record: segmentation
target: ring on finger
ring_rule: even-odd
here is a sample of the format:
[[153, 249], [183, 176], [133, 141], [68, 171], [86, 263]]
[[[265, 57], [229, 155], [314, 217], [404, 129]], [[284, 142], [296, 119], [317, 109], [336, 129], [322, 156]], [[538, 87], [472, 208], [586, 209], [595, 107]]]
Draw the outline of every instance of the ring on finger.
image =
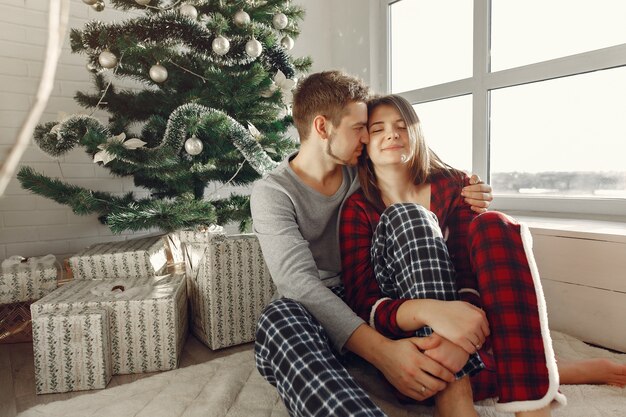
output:
[[425, 393], [426, 389], [426, 387], [422, 385], [420, 389], [420, 391], [422, 394]]

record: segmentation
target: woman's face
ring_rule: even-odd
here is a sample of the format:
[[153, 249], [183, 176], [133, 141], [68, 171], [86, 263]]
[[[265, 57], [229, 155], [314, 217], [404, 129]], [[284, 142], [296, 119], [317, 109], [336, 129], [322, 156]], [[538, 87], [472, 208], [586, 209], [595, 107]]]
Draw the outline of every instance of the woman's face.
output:
[[368, 121], [369, 141], [367, 145], [367, 152], [369, 157], [375, 166], [392, 165], [404, 163], [411, 156], [411, 150], [409, 137], [407, 127], [398, 110], [393, 106], [384, 104], [375, 107], [370, 116]]

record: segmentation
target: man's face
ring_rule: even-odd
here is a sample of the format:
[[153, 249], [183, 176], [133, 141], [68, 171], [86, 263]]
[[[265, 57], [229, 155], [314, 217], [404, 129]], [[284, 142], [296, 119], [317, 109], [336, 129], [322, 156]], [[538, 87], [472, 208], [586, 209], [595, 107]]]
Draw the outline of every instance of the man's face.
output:
[[351, 102], [346, 106], [344, 116], [337, 127], [330, 124], [330, 130], [326, 145], [326, 154], [330, 156], [335, 162], [346, 165], [356, 165], [358, 158], [362, 151], [363, 145], [368, 143], [369, 139], [367, 128], [367, 105], [363, 102]]

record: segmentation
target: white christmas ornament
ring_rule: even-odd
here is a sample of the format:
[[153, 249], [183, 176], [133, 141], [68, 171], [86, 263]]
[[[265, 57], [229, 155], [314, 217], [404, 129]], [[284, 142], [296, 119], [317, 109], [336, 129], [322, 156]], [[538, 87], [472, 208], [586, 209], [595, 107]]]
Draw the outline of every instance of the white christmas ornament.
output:
[[281, 45], [284, 49], [289, 50], [290, 50], [294, 47], [295, 43], [295, 42], [288, 34], [281, 39]]
[[212, 48], [214, 52], [218, 55], [222, 56], [229, 52], [230, 47], [230, 43], [229, 40], [224, 37], [220, 35], [215, 38], [212, 43]]
[[261, 55], [263, 49], [262, 45], [259, 41], [254, 38], [253, 38], [247, 42], [245, 46], [245, 50], [247, 54], [248, 55], [252, 58], [256, 58]]
[[61, 125], [60, 123], [55, 125], [50, 129], [50, 133], [52, 134], [56, 134], [58, 135]]
[[193, 20], [197, 19], [198, 15], [197, 9], [192, 5], [188, 4], [184, 4], [180, 6], [179, 11], [181, 14], [190, 18]]
[[144, 6], [149, 4], [151, 0], [135, 0], [135, 1], [137, 4], [142, 5]]
[[276, 29], [281, 30], [287, 27], [288, 23], [288, 18], [284, 13], [280, 12], [274, 15], [272, 20], [273, 24], [273, 25]]
[[155, 64], [150, 68], [149, 72], [150, 78], [154, 81], [158, 83], [161, 83], [165, 81], [168, 77], [168, 73], [167, 69], [163, 66], [159, 64]]
[[104, 10], [105, 6], [104, 1], [99, 1], [97, 2], [91, 6], [95, 11], [100, 12]]
[[193, 156], [197, 155], [201, 153], [203, 149], [203, 144], [201, 140], [194, 136], [193, 136], [186, 140], [184, 145], [185, 151], [189, 154]]
[[106, 165], [117, 157], [116, 155], [108, 152], [107, 149], [108, 145], [114, 143], [122, 143], [125, 148], [131, 150], [139, 148], [145, 146], [146, 142], [140, 140], [136, 138], [125, 140], [126, 137], [125, 132], [107, 139], [108, 140], [104, 143], [97, 146], [100, 151], [95, 154], [93, 160], [94, 163], [103, 162], [103, 165]]
[[293, 97], [292, 91], [296, 84], [296, 80], [288, 79], [282, 71], [278, 70], [269, 89], [262, 93], [261, 94], [262, 97], [271, 97], [275, 91], [280, 90], [282, 96], [282, 100], [285, 105], [289, 105], [292, 101]]
[[97, 3], [99, 1], [97, 0], [83, 0], [83, 4], [84, 3], [88, 5], [93, 5]]
[[115, 67], [117, 64], [117, 58], [114, 54], [107, 50], [105, 50], [99, 54], [98, 60], [101, 66], [105, 68], [110, 68], [108, 69]]
[[94, 72], [98, 69], [97, 68], [92, 62], [88, 62], [86, 65], [86, 69], [91, 72]]
[[238, 26], [241, 27], [245, 26], [249, 24], [251, 20], [249, 14], [243, 10], [238, 10], [240, 11], [236, 12], [233, 18], [234, 23]]

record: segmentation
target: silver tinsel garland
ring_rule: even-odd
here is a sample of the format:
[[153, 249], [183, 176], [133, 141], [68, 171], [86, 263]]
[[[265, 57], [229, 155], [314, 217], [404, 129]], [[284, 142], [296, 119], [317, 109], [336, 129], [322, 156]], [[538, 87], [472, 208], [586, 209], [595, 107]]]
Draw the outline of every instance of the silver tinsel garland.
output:
[[[159, 146], [152, 148], [141, 148], [130, 150], [124, 148], [112, 150], [119, 160], [139, 168], [154, 168], [179, 164], [179, 160], [171, 158], [180, 152], [188, 136], [188, 127], [190, 119], [201, 120], [207, 118], [222, 119], [228, 123], [227, 135], [233, 144], [241, 153], [246, 160], [260, 175], [265, 175], [279, 164], [272, 160], [261, 146], [245, 127], [224, 112], [194, 103], [189, 103], [179, 107], [170, 114], [162, 142]], [[81, 141], [80, 131], [85, 132], [89, 129], [100, 131], [102, 135], [101, 143], [105, 143], [111, 135], [109, 131], [100, 121], [93, 117], [85, 115], [73, 115], [58, 124], [53, 132], [45, 134], [37, 139], [39, 146], [47, 152], [57, 156], [70, 150]]]

